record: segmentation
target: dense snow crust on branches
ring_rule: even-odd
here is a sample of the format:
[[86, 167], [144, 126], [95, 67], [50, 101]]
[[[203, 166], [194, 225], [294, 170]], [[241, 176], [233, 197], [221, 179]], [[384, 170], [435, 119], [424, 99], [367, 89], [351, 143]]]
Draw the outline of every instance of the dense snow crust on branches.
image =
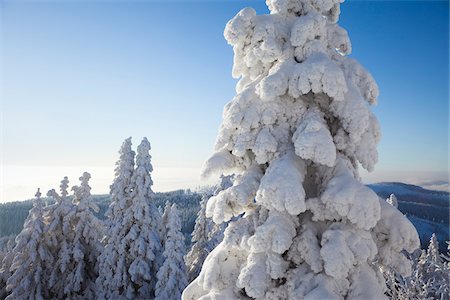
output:
[[251, 8], [244, 8], [227, 24], [224, 35], [234, 51], [233, 77], [240, 78], [236, 88], [237, 94], [224, 108], [223, 119], [216, 142], [215, 152], [205, 165], [204, 175], [237, 173], [233, 185], [208, 200], [205, 214], [217, 223], [226, 222], [237, 216], [243, 216], [228, 226], [224, 239], [208, 256], [199, 275], [184, 291], [183, 299], [324, 299], [383, 299], [386, 288], [379, 266], [395, 267], [404, 274], [410, 271], [409, 262], [402, 253], [403, 249], [410, 252], [419, 247], [418, 235], [411, 223], [395, 208], [362, 184], [358, 174], [358, 165], [371, 171], [377, 160], [376, 146], [380, 138], [379, 125], [369, 106], [377, 103], [378, 88], [371, 75], [356, 61], [345, 57], [352, 51], [347, 31], [337, 25], [342, 0], [267, 0], [270, 15], [259, 15]]

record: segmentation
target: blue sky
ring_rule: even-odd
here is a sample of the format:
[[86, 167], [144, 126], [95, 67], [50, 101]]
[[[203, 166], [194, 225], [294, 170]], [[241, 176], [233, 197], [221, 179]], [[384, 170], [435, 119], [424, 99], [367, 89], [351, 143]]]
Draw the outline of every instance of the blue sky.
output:
[[[0, 4], [1, 35], [2, 173], [0, 201], [17, 200], [30, 197], [38, 183], [45, 190], [57, 186], [61, 176], [67, 173], [81, 174], [84, 169], [92, 171], [94, 192], [106, 193], [120, 144], [125, 137], [133, 136], [135, 146], [144, 135], [151, 140], [153, 161], [155, 168], [155, 191], [198, 185], [198, 171], [212, 151], [224, 104], [233, 98], [235, 82], [231, 75], [233, 51], [223, 38], [224, 25], [242, 8], [251, 5], [260, 13], [268, 12], [263, 1], [15, 1], [2, 0]], [[353, 46], [353, 57], [360, 61], [374, 76], [380, 87], [379, 105], [374, 110], [381, 123], [383, 135], [379, 148], [380, 160], [370, 180], [384, 180], [412, 181], [398, 174], [424, 174], [423, 179], [445, 178], [448, 168], [448, 82], [449, 10], [448, 1], [349, 1], [341, 5], [340, 25], [348, 30]]]

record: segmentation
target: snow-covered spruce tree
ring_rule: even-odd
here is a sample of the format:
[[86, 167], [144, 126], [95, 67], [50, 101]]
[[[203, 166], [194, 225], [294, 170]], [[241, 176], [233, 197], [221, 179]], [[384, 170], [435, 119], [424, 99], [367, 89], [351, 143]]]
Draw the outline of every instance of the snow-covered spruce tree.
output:
[[187, 284], [187, 276], [186, 267], [183, 258], [185, 254], [185, 245], [184, 236], [181, 230], [181, 223], [176, 205], [177, 204], [172, 204], [172, 206], [167, 206], [163, 214], [168, 217], [163, 224], [166, 229], [166, 233], [163, 256], [164, 262], [158, 272], [157, 277], [158, 280], [155, 289], [155, 300], [181, 299], [182, 292]]
[[157, 272], [161, 263], [159, 259], [162, 253], [162, 248], [160, 235], [161, 217], [158, 210], [152, 201], [153, 192], [151, 188], [153, 183], [150, 175], [152, 171], [151, 158], [149, 154], [150, 144], [145, 137], [137, 148], [136, 167], [132, 174], [129, 187], [124, 183], [119, 183], [121, 175], [129, 180], [133, 154], [131, 150], [131, 145], [125, 145], [118, 165], [123, 165], [116, 173], [116, 178], [111, 188], [125, 191], [117, 201], [120, 208], [114, 212], [111, 223], [118, 222], [114, 231], [114, 235], [110, 235], [107, 239], [106, 255], [102, 258], [102, 268], [110, 268], [110, 272], [101, 276], [97, 282], [100, 291], [99, 299], [153, 299]]
[[119, 247], [121, 240], [127, 232], [123, 230], [123, 224], [126, 210], [131, 205], [132, 177], [134, 169], [135, 157], [135, 153], [132, 149], [131, 137], [124, 141], [119, 152], [120, 156], [119, 160], [116, 162], [115, 177], [110, 187], [111, 203], [106, 214], [107, 218], [105, 221], [105, 235], [103, 239], [104, 247], [102, 254], [98, 257], [99, 271], [99, 276], [96, 281], [97, 287], [97, 297], [100, 299], [110, 299], [115, 295], [121, 294], [121, 287], [126, 286], [121, 279], [126, 279], [120, 272], [127, 272], [127, 269], [123, 269], [125, 261], [120, 258]]
[[226, 26], [225, 36], [235, 52], [233, 75], [241, 78], [237, 86], [237, 95], [224, 109], [224, 119], [219, 132], [214, 154], [206, 163], [204, 175], [237, 173], [233, 186], [208, 201], [206, 213], [217, 223], [225, 222], [236, 216], [243, 214], [242, 218], [229, 224], [223, 241], [208, 256], [198, 277], [184, 290], [183, 299], [331, 299], [354, 298], [383, 299], [386, 286], [378, 266], [392, 266], [405, 275], [410, 271], [410, 263], [401, 250], [412, 251], [419, 246], [418, 234], [412, 224], [396, 209], [360, 182], [358, 172], [358, 164], [371, 171], [377, 160], [376, 146], [380, 137], [379, 126], [368, 105], [377, 103], [378, 88], [370, 74], [357, 62], [346, 57], [351, 48], [347, 32], [336, 24], [340, 9], [340, 0], [267, 0], [271, 15], [259, 15], [251, 8], [242, 9]]
[[55, 203], [47, 207], [45, 212], [46, 232], [46, 243], [47, 243], [52, 256], [54, 259], [54, 263], [46, 268], [45, 272], [49, 279], [48, 282], [47, 298], [56, 298], [60, 299], [64, 298], [64, 282], [66, 274], [65, 272], [66, 258], [61, 256], [60, 254], [68, 249], [72, 241], [72, 231], [65, 219], [74, 206], [68, 196], [68, 192], [69, 182], [68, 177], [64, 177], [60, 185], [60, 195], [53, 189], [47, 192], [47, 196], [52, 197], [55, 201]]
[[44, 271], [46, 265], [52, 264], [53, 260], [44, 238], [46, 234], [45, 230], [44, 215], [44, 204], [41, 198], [41, 194], [39, 188], [33, 201], [33, 208], [29, 211], [29, 215], [25, 221], [23, 229], [16, 238], [16, 245], [12, 252], [14, 253], [14, 258], [10, 270], [12, 274], [7, 281], [6, 290], [10, 293], [5, 299], [44, 299], [47, 287], [47, 279]]
[[61, 260], [60, 269], [63, 275], [63, 292], [65, 298], [76, 299], [93, 299], [95, 296], [95, 281], [98, 276], [98, 270], [97, 259], [103, 249], [100, 240], [103, 235], [103, 224], [94, 216], [93, 211], [98, 213], [99, 209], [90, 199], [90, 191], [89, 180], [92, 176], [85, 171], [80, 178], [80, 186], [73, 186], [74, 196], [72, 202], [74, 205], [68, 213], [63, 219], [64, 225], [68, 229], [63, 231], [65, 235], [69, 237], [67, 247], [62, 247], [59, 253]]

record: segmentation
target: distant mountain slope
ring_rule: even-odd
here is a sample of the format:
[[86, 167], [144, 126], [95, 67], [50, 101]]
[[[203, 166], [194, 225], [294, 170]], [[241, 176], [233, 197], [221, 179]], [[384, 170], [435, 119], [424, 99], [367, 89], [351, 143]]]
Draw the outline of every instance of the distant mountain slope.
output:
[[433, 231], [437, 235], [440, 245], [440, 251], [446, 251], [446, 246], [445, 241], [450, 239], [449, 221], [450, 207], [450, 194], [445, 191], [430, 190], [414, 185], [397, 182], [384, 182], [380, 183], [372, 184], [367, 185], [378, 194], [381, 198], [387, 198], [392, 193], [396, 195], [399, 203], [399, 208], [410, 220], [418, 230], [421, 241], [422, 247], [427, 245]]

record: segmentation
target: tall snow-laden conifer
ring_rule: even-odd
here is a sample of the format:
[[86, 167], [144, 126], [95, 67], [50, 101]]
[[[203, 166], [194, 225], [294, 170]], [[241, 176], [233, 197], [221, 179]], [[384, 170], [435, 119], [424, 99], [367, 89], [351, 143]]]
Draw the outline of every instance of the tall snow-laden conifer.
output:
[[131, 204], [131, 200], [130, 196], [132, 188], [132, 177], [134, 169], [134, 165], [135, 153], [132, 149], [131, 137], [124, 141], [119, 152], [120, 157], [116, 164], [114, 181], [110, 187], [111, 203], [106, 214], [107, 218], [105, 222], [106, 228], [103, 242], [105, 246], [102, 253], [99, 258], [99, 276], [96, 282], [98, 298], [103, 299], [110, 299], [115, 296], [122, 294], [124, 288], [130, 284], [125, 282], [128, 277], [127, 273], [128, 269], [125, 264], [123, 257], [125, 249], [119, 249], [120, 243], [126, 233], [123, 229], [123, 223], [126, 211]]
[[151, 188], [153, 183], [150, 174], [153, 169], [151, 163], [150, 144], [145, 137], [137, 148], [136, 167], [131, 174], [131, 170], [134, 154], [131, 150], [131, 140], [125, 142], [121, 150], [121, 158], [118, 163], [115, 180], [111, 188], [111, 194], [118, 194], [117, 202], [111, 210], [114, 235], [109, 236], [106, 249], [111, 255], [105, 254], [102, 258], [103, 267], [110, 266], [111, 272], [102, 275], [97, 281], [99, 290], [101, 290], [100, 299], [154, 299], [154, 289], [156, 282], [156, 274], [161, 264], [160, 260], [161, 252], [160, 223], [161, 217], [158, 210], [152, 201], [153, 192]]
[[163, 223], [166, 233], [163, 256], [164, 261], [157, 274], [157, 279], [158, 279], [155, 290], [155, 300], [163, 300], [172, 299], [174, 300], [181, 299], [181, 294], [187, 283], [187, 276], [186, 267], [183, 258], [185, 254], [185, 247], [184, 236], [181, 231], [181, 223], [176, 205], [175, 203], [171, 206], [166, 206], [164, 213], [167, 219]]
[[371, 171], [377, 160], [376, 146], [380, 137], [379, 124], [368, 106], [377, 103], [378, 87], [370, 74], [357, 62], [347, 57], [351, 50], [350, 41], [346, 31], [337, 25], [341, 0], [318, 1], [314, 0], [267, 0], [270, 15], [257, 15], [253, 8], [242, 9], [226, 26], [225, 37], [235, 50], [233, 77], [240, 77], [235, 98], [224, 107], [224, 119], [219, 131], [214, 153], [205, 166], [204, 175], [236, 173], [236, 177], [232, 186], [209, 200], [205, 213], [217, 223], [225, 222], [236, 216], [243, 216], [229, 224], [223, 241], [208, 256], [198, 277], [184, 290], [183, 299], [330, 299], [355, 298], [384, 299], [385, 283], [378, 265], [394, 267], [404, 274], [410, 272], [410, 263], [401, 251], [412, 251], [419, 246], [418, 235], [413, 226], [398, 210], [361, 183], [358, 174], [358, 165]]
[[160, 256], [162, 252], [161, 238], [159, 235], [161, 223], [161, 217], [159, 212], [152, 200], [153, 194], [151, 187], [153, 183], [151, 176], [153, 169], [149, 152], [151, 148], [149, 141], [144, 137], [137, 149], [136, 166], [132, 179], [133, 184], [131, 212], [138, 221], [138, 227], [133, 226], [126, 237], [134, 241], [130, 248], [130, 254], [134, 255], [134, 260], [131, 264], [129, 270], [131, 277], [131, 281], [139, 286], [136, 296], [146, 298], [153, 297], [156, 280], [156, 274], [161, 264], [161, 260]]
[[41, 194], [39, 188], [33, 201], [33, 208], [29, 211], [29, 215], [25, 221], [23, 229], [16, 238], [16, 247], [12, 250], [14, 257], [10, 270], [12, 274], [7, 281], [6, 289], [9, 293], [7, 300], [18, 299], [44, 299], [47, 291], [47, 280], [45, 272], [46, 266], [52, 266], [53, 259], [45, 241], [45, 226], [43, 214], [44, 214], [44, 204], [41, 198]]
[[120, 156], [119, 160], [116, 162], [115, 175], [114, 181], [110, 187], [111, 203], [109, 208], [106, 214], [108, 218], [107, 223], [108, 227], [114, 231], [108, 234], [115, 235], [120, 227], [120, 221], [123, 217], [122, 212], [129, 204], [132, 185], [132, 181], [131, 181], [134, 169], [135, 152], [132, 149], [131, 136], [124, 141], [119, 152]]

